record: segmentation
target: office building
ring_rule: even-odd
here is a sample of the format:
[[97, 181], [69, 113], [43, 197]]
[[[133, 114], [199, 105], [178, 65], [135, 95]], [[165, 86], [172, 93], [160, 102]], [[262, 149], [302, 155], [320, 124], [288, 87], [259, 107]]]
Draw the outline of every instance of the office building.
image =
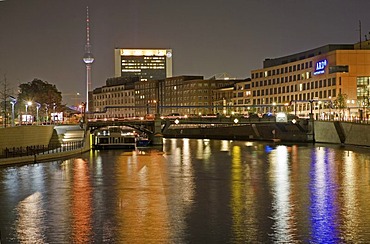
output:
[[101, 119], [104, 118], [130, 118], [135, 116], [135, 112], [134, 87], [134, 83], [139, 80], [137, 77], [131, 78], [116, 77], [107, 79], [105, 86], [94, 89], [92, 94], [93, 98], [93, 118]]
[[156, 81], [139, 82], [135, 83], [135, 103], [137, 107], [137, 116], [142, 116], [148, 113], [151, 114], [156, 114], [156, 108], [161, 115], [166, 115], [174, 113], [178, 113], [182, 115], [196, 115], [213, 114], [215, 111], [213, 105], [214, 96], [213, 91], [222, 87], [233, 86], [236, 81], [234, 80], [220, 80], [210, 79], [206, 80], [201, 76], [178, 76]]
[[340, 45], [328, 45], [288, 56], [272, 59], [266, 59], [263, 64], [263, 68], [251, 71], [251, 81], [252, 105], [264, 105], [258, 111], [262, 113], [269, 111], [273, 105], [281, 106], [275, 109], [283, 109], [282, 105], [286, 105], [290, 104], [291, 111], [300, 116], [307, 116], [312, 111], [316, 117], [324, 118], [329, 115], [350, 117], [355, 116], [362, 116], [362, 112], [369, 102], [370, 76], [370, 53], [369, 46], [364, 44], [362, 45], [351, 45], [346, 44]]
[[251, 94], [250, 87], [251, 79], [248, 79], [242, 80], [236, 80], [235, 84], [225, 87], [220, 88], [213, 91], [213, 99], [214, 109], [216, 114], [228, 115], [247, 114], [254, 111], [251, 105]]
[[172, 76], [172, 57], [173, 57], [171, 49], [125, 49], [117, 48], [114, 50], [115, 58], [115, 77], [139, 77], [139, 81], [158, 80], [164, 79]]

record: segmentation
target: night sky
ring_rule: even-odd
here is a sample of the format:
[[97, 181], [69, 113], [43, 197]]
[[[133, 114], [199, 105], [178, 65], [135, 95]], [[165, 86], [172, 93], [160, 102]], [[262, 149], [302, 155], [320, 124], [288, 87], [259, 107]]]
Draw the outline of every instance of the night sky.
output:
[[90, 18], [90, 30], [92, 49], [95, 60], [92, 69], [92, 88], [104, 85], [107, 78], [114, 76], [114, 48], [171, 48], [173, 52], [174, 75], [201, 75], [206, 78], [225, 72], [236, 78], [249, 78], [251, 70], [262, 68], [263, 59], [284, 56], [329, 44], [352, 44], [359, 41], [359, 20], [362, 24], [362, 41], [370, 30], [370, 0], [194, 0], [10, 0], [0, 1], [0, 80], [7, 79], [14, 89], [21, 83], [29, 82], [36, 78], [56, 85], [58, 89], [64, 93], [66, 98], [65, 102], [69, 102], [68, 94], [81, 93], [81, 99], [85, 98], [85, 66], [82, 60], [86, 38], [86, 6], [89, 6]]

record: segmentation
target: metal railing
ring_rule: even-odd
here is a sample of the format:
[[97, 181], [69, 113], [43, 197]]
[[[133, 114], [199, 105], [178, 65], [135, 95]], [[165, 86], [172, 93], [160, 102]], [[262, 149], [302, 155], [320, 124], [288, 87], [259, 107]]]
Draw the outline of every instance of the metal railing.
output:
[[42, 154], [50, 154], [69, 151], [76, 150], [82, 148], [84, 145], [84, 141], [74, 141], [70, 142], [66, 142], [61, 144], [60, 143], [44, 145], [37, 145], [22, 147], [15, 147], [5, 148], [3, 153], [3, 157], [8, 158], [16, 157], [29, 156], [37, 155]]

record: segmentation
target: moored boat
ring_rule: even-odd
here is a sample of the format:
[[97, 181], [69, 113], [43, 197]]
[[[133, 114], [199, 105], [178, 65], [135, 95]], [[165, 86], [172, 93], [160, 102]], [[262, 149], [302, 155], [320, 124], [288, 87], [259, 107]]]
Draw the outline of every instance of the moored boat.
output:
[[130, 148], [135, 148], [136, 146], [136, 139], [135, 132], [132, 130], [128, 129], [124, 129], [120, 127], [106, 127], [96, 131], [93, 135], [93, 148], [96, 149], [107, 149]]
[[140, 137], [140, 136], [136, 138], [136, 146], [139, 147], [145, 147], [150, 145], [151, 144], [151, 140], [149, 138], [145, 137]]

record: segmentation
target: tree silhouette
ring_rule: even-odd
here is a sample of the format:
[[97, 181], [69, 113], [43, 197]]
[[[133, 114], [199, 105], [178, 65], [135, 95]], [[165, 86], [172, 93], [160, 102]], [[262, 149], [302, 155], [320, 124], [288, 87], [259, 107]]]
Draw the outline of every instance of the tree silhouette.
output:
[[37, 107], [36, 103], [40, 104], [40, 115], [48, 118], [50, 113], [54, 110], [57, 112], [63, 111], [65, 107], [61, 104], [62, 100], [61, 92], [57, 89], [55, 85], [50, 84], [46, 81], [43, 81], [39, 79], [35, 78], [32, 82], [24, 83], [19, 85], [18, 104], [18, 109], [23, 110], [25, 106], [26, 102], [31, 101], [35, 106], [29, 106], [29, 112], [35, 114], [36, 107]]
[[343, 119], [344, 115], [344, 110], [347, 106], [346, 101], [348, 96], [345, 94], [343, 94], [339, 93], [337, 97], [334, 101], [334, 104], [335, 108], [339, 109], [340, 115], [341, 115], [341, 119]]

